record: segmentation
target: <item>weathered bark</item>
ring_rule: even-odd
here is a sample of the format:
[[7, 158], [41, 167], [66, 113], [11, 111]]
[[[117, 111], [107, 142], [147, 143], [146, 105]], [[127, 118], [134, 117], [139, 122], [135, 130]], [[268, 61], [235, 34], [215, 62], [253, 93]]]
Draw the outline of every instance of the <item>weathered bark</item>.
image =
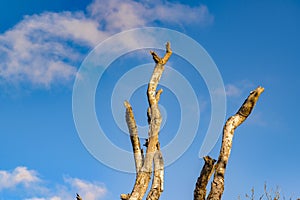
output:
[[218, 160], [215, 169], [214, 178], [211, 184], [211, 189], [209, 194], [206, 200], [220, 200], [224, 190], [224, 177], [227, 163], [230, 155], [232, 144], [232, 140], [234, 135], [234, 131], [239, 125], [243, 123], [250, 114], [254, 107], [260, 95], [265, 89], [261, 87], [257, 87], [253, 92], [252, 90], [250, 94], [236, 114], [231, 117], [227, 120], [223, 129], [223, 133], [222, 144]]
[[[147, 92], [149, 107], [147, 111], [149, 127], [148, 138], [145, 145], [147, 147], [145, 157], [141, 146], [136, 123], [130, 102], [125, 101], [124, 104], [126, 108], [126, 120], [130, 135], [134, 156], [136, 171], [136, 178], [134, 186], [130, 194], [121, 194], [120, 197], [123, 200], [142, 200], [148, 188], [152, 173], [153, 165], [154, 162], [154, 171], [152, 185], [146, 199], [149, 200], [158, 200], [163, 190], [164, 176], [164, 164], [159, 142], [159, 133], [162, 119], [158, 104], [163, 89], [157, 91], [157, 87], [164, 70], [164, 66], [172, 54], [169, 41], [166, 45], [166, 52], [163, 58], [160, 58], [155, 52], [151, 51], [150, 52], [156, 64], [149, 82]], [[232, 146], [232, 141], [235, 129], [247, 119], [253, 109], [260, 95], [265, 90], [261, 86], [252, 91], [236, 114], [232, 116], [227, 120], [223, 129], [222, 145], [217, 163], [215, 164], [216, 161], [208, 156], [204, 157], [205, 163], [198, 178], [194, 192], [194, 200], [220, 200], [224, 190], [224, 180], [225, 172]], [[210, 193], [206, 199], [206, 188], [210, 177], [214, 172], [214, 177], [211, 186]], [[82, 198], [77, 194], [76, 200], [82, 200]]]
[[163, 191], [164, 173], [164, 164], [162, 154], [160, 150], [160, 146], [158, 142], [157, 147], [157, 151], [155, 152], [154, 159], [154, 172], [152, 184], [151, 188], [147, 196], [146, 200], [157, 200], [159, 199], [161, 194]]
[[[143, 165], [140, 168], [139, 161], [140, 147], [138, 149], [137, 139], [133, 140], [133, 137], [131, 137], [133, 148], [138, 154], [135, 154], [135, 158], [137, 173], [135, 184], [131, 194], [122, 194], [121, 199], [137, 200], [141, 200], [145, 194], [149, 184], [151, 177], [153, 165], [153, 160], [155, 163], [155, 173], [152, 187], [150, 191], [155, 196], [151, 196], [151, 199], [157, 199], [159, 198], [163, 188], [163, 166], [162, 155], [159, 149], [159, 145], [158, 138], [160, 128], [162, 120], [161, 115], [158, 104], [162, 90], [156, 91], [159, 82], [162, 74], [164, 70], [164, 66], [167, 62], [172, 53], [170, 47], [170, 43], [166, 43], [166, 53], [163, 58], [160, 58], [155, 52], [151, 51], [151, 53], [156, 64], [148, 85], [147, 94], [149, 104], [148, 115], [149, 127], [146, 154], [144, 160], [140, 159]], [[129, 103], [125, 101], [126, 111], [126, 116], [127, 122], [131, 135], [136, 133], [137, 138], [138, 137], [135, 123], [131, 107]]]
[[211, 176], [214, 170], [214, 163], [217, 161], [208, 156], [206, 156], [202, 159], [204, 159], [205, 163], [201, 171], [200, 175], [197, 180], [194, 192], [194, 200], [205, 200], [206, 196], [206, 187]]
[[141, 148], [140, 141], [138, 134], [136, 123], [132, 109], [132, 108], [129, 102], [125, 100], [124, 104], [126, 108], [126, 120], [128, 127], [133, 150], [135, 163], [136, 168], [136, 172], [137, 174], [140, 170], [143, 164], [143, 152]]

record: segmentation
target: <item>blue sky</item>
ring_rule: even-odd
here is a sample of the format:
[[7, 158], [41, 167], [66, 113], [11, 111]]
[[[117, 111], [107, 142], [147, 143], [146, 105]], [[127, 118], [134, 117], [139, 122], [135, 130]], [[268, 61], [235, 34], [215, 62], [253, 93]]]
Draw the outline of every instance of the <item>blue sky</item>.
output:
[[[275, 190], [277, 185], [284, 196], [295, 199], [300, 197], [299, 146], [300, 137], [298, 133], [299, 116], [299, 98], [300, 6], [299, 1], [214, 1], [169, 1], [127, 1], [115, 0], [107, 2], [99, 0], [93, 1], [50, 0], [40, 1], [10, 0], [0, 6], [0, 124], [0, 199], [54, 200], [63, 199], [73, 199], [77, 191], [86, 199], [116, 200], [121, 193], [130, 192], [134, 183], [135, 175], [110, 168], [97, 160], [86, 149], [80, 139], [74, 123], [72, 109], [72, 90], [76, 74], [83, 60], [94, 47], [102, 41], [119, 32], [134, 28], [140, 28], [151, 26], [168, 28], [186, 34], [203, 46], [215, 62], [222, 77], [226, 89], [227, 103], [226, 118], [235, 113], [250, 91], [260, 84], [265, 90], [248, 120], [237, 129], [226, 175], [224, 199], [235, 199], [249, 192], [253, 186], [258, 197], [263, 191], [264, 183]], [[204, 162], [198, 156], [210, 119], [211, 106], [209, 92], [201, 76], [197, 75], [190, 64], [175, 55], [170, 59], [170, 65], [184, 75], [192, 86], [196, 94], [201, 115], [197, 134], [191, 145], [177, 161], [165, 168], [165, 191], [160, 199], [192, 199], [194, 185]], [[116, 126], [109, 107], [112, 88], [122, 74], [138, 65], [152, 62], [147, 50], [140, 50], [121, 56], [105, 71], [97, 89], [95, 105], [98, 119], [102, 124], [107, 137], [116, 145], [126, 150], [130, 150], [130, 140], [124, 132]], [[180, 107], [175, 95], [166, 86], [161, 98], [161, 103], [165, 110], [166, 121], [161, 133], [162, 145], [167, 144], [175, 135], [180, 119]], [[146, 107], [145, 86], [137, 88], [130, 100], [136, 114], [138, 124], [146, 125]], [[209, 156], [216, 158], [221, 144], [219, 140]], [[165, 79], [172, 79], [166, 70]], [[120, 105], [119, 113], [124, 112], [124, 108]]]

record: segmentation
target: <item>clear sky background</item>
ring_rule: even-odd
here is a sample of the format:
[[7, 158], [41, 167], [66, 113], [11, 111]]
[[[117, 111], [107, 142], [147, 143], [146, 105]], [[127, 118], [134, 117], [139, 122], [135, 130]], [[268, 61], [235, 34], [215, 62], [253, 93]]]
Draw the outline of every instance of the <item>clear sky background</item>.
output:
[[[300, 198], [299, 126], [300, 122], [299, 114], [300, 58], [300, 2], [295, 0], [253, 1], [171, 1], [130, 1], [114, 0], [110, 1], [48, 0], [11, 0], [1, 3], [0, 12], [0, 189], [0, 200], [26, 199], [31, 200], [43, 200], [74, 199], [76, 191], [88, 200], [100, 199], [105, 200], [118, 199], [121, 193], [129, 193], [133, 187], [135, 175], [111, 169], [94, 158], [85, 148], [78, 135], [74, 124], [72, 112], [72, 89], [76, 73], [87, 54], [99, 43], [113, 34], [132, 28], [152, 26], [169, 28], [186, 34], [202, 45], [214, 60], [222, 76], [226, 88], [227, 102], [227, 118], [235, 113], [251, 90], [260, 85], [266, 88], [248, 120], [236, 130], [232, 152], [226, 173], [224, 199], [246, 199], [245, 195], [254, 187], [257, 198], [262, 193], [265, 182], [269, 189], [279, 189], [286, 198]], [[188, 150], [175, 162], [165, 169], [165, 191], [160, 199], [192, 199], [194, 186], [203, 164], [203, 160], [197, 156], [210, 120], [210, 97], [202, 77], [193, 77], [193, 70], [188, 64], [174, 56], [170, 61], [171, 67], [176, 67], [189, 79], [197, 95], [200, 107], [201, 117], [197, 134]], [[127, 71], [136, 64], [144, 63], [141, 58], [138, 63], [133, 52], [112, 64], [104, 74], [103, 85], [97, 89], [96, 101], [97, 117], [105, 121], [105, 131], [113, 143], [127, 150], [131, 148], [130, 141], [114, 123], [109, 110], [101, 101], [109, 102], [111, 89], [122, 72], [121, 67], [126, 64]], [[180, 118], [180, 112], [176, 98], [167, 89], [160, 99], [165, 108], [167, 113], [166, 123], [161, 133], [162, 145], [166, 144], [174, 137]], [[145, 111], [147, 107], [144, 87], [140, 87], [130, 99], [134, 107], [138, 123], [142, 125], [146, 124]], [[209, 155], [217, 159], [220, 145], [219, 141]], [[135, 52], [150, 63], [151, 58], [146, 51]]]

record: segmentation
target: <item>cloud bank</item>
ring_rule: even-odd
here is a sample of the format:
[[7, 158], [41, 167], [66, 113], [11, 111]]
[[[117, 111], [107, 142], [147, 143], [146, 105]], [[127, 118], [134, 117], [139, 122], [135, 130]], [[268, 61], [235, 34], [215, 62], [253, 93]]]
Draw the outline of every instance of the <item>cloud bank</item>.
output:
[[71, 12], [67, 11], [63, 12], [46, 12], [29, 16], [25, 16], [23, 20], [7, 31], [0, 35], [0, 85], [10, 84], [15, 85], [24, 83], [43, 88], [49, 88], [53, 85], [57, 85], [66, 84], [72, 81], [81, 62], [87, 53], [100, 42], [107, 38], [112, 34], [132, 28], [150, 26], [162, 26], [167, 25], [181, 27], [192, 25], [195, 26], [205, 26], [213, 22], [213, 17], [209, 12], [206, 6], [202, 5], [193, 7], [178, 3], [172, 3], [161, 0], [152, 1], [114, 0], [109, 1], [99, 0], [95, 0], [84, 11]]
[[[74, 178], [70, 177], [64, 178], [64, 184], [62, 185], [56, 184], [52, 185], [47, 181], [40, 178], [35, 170], [28, 170], [27, 167], [20, 166], [11, 171], [0, 170], [0, 193], [8, 190], [13, 191], [14, 194], [21, 194], [27, 196], [23, 199], [28, 200], [70, 200], [75, 198], [76, 193], [79, 193], [84, 199], [93, 200], [100, 200], [104, 198], [107, 192], [106, 188], [102, 183], [92, 182], [84, 180], [78, 178]], [[16, 198], [21, 198], [17, 196]]]
[[17, 187], [15, 186], [19, 185], [23, 185], [26, 187], [28, 187], [33, 183], [39, 182], [41, 180], [37, 177], [37, 173], [36, 172], [32, 170], [29, 170], [25, 167], [21, 166], [16, 168], [12, 171], [13, 172], [0, 170], [0, 191], [4, 189]]

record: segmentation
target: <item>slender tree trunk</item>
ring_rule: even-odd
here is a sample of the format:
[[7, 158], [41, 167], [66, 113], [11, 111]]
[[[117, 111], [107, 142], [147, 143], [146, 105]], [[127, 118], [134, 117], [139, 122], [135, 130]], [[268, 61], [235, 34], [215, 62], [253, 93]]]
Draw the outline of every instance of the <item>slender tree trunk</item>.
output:
[[160, 146], [158, 142], [156, 153], [155, 151], [154, 160], [154, 172], [152, 184], [151, 188], [147, 196], [146, 200], [157, 200], [159, 199], [162, 192], [163, 192], [164, 174], [164, 164], [162, 154], [160, 150]]
[[211, 175], [214, 171], [214, 177], [211, 186], [210, 192], [206, 200], [220, 200], [224, 191], [224, 179], [226, 168], [230, 154], [232, 146], [232, 142], [234, 134], [235, 129], [245, 121], [250, 114], [254, 107], [260, 95], [265, 89], [261, 87], [257, 87], [256, 89], [250, 92], [250, 94], [238, 111], [238, 112], [227, 120], [223, 129], [222, 145], [217, 163], [214, 166], [214, 160], [209, 157], [208, 156], [204, 157], [205, 162], [204, 166], [201, 171], [201, 173], [197, 181], [196, 186], [194, 192], [194, 200], [205, 200], [206, 194], [206, 187]]
[[211, 176], [214, 170], [214, 163], [217, 161], [208, 156], [206, 156], [202, 159], [204, 159], [205, 163], [201, 171], [200, 175], [197, 180], [196, 185], [194, 192], [194, 200], [205, 200], [206, 196], [206, 187]]
[[166, 53], [162, 59], [156, 53], [152, 51], [150, 52], [156, 64], [148, 85], [147, 94], [149, 105], [148, 112], [149, 130], [148, 135], [148, 139], [146, 143], [147, 148], [145, 157], [143, 159], [143, 154], [141, 150], [137, 132], [136, 124], [132, 110], [129, 102], [125, 102], [126, 112], [126, 117], [129, 130], [131, 136], [131, 140], [133, 148], [135, 161], [136, 165], [137, 175], [135, 183], [131, 194], [121, 194], [121, 199], [137, 200], [141, 200], [144, 196], [146, 192], [151, 178], [153, 163], [154, 161], [154, 173], [152, 185], [147, 199], [155, 200], [159, 198], [163, 189], [163, 180], [164, 170], [162, 154], [160, 150], [158, 137], [162, 120], [160, 111], [158, 106], [158, 102], [163, 89], [156, 91], [159, 82], [162, 74], [164, 70], [164, 65], [166, 64], [172, 53], [170, 46], [170, 43], [166, 43]]
[[[232, 146], [232, 141], [234, 134], [235, 129], [245, 121], [250, 114], [254, 107], [260, 95], [265, 89], [261, 87], [259, 87], [254, 90], [250, 92], [250, 94], [238, 111], [238, 112], [227, 120], [223, 129], [223, 133], [222, 144], [218, 160], [215, 166], [214, 178], [211, 184], [211, 188], [207, 200], [220, 200], [222, 195], [224, 191], [224, 179], [226, 168], [230, 154]], [[202, 189], [202, 194], [206, 192]], [[201, 181], [206, 183], [206, 181], [204, 180]], [[205, 175], [203, 179], [207, 179], [206, 178]], [[202, 195], [199, 199], [201, 198], [203, 199]], [[196, 188], [197, 190], [197, 185]], [[201, 187], [204, 188], [206, 187]], [[196, 199], [199, 197], [195, 198]]]

